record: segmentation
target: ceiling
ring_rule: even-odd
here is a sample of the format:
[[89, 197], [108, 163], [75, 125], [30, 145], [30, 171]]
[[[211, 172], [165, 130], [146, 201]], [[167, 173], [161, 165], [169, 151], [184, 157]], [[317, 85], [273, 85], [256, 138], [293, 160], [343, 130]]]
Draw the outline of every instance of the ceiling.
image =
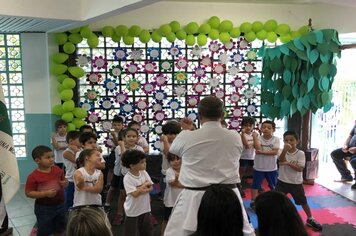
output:
[[[55, 19], [31, 17], [26, 17], [19, 15], [14, 16], [10, 15], [0, 15], [0, 32], [8, 33], [35, 32], [52, 32], [64, 30], [77, 27], [83, 25], [87, 24], [95, 20], [115, 14], [119, 14], [125, 11], [133, 10], [133, 7], [130, 8], [127, 6], [133, 6], [132, 2], [126, 0], [127, 5], [120, 6], [120, 8], [105, 13], [100, 16], [90, 17], [85, 18], [87, 19]], [[213, 2], [236, 3], [244, 3], [267, 4], [305, 4], [328, 3], [332, 4], [352, 7], [356, 7], [356, 0], [286, 0], [222, 0], [218, 1], [208, 0], [166, 0], [148, 1], [146, 0], [146, 5], [161, 1], [178, 2]], [[138, 8], [143, 6], [138, 4], [134, 6], [134, 7]], [[108, 0], [101, 0], [106, 1]]]

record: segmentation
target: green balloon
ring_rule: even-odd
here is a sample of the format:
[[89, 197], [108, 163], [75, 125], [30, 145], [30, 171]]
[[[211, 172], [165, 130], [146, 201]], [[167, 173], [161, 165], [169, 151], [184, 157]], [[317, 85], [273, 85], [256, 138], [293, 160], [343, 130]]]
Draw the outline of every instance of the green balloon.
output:
[[252, 31], [249, 32], [244, 35], [244, 36], [247, 41], [250, 42], [254, 41], [256, 38], [256, 34]]
[[129, 35], [127, 35], [123, 37], [123, 41], [126, 45], [130, 45], [134, 44], [134, 37]]
[[250, 32], [252, 29], [252, 24], [248, 22], [245, 22], [241, 24], [240, 27], [241, 32], [246, 33]]
[[79, 44], [83, 39], [83, 37], [78, 33], [74, 33], [70, 34], [68, 38], [70, 42], [72, 42], [74, 44]]
[[56, 63], [61, 64], [65, 62], [69, 57], [68, 54], [64, 53], [56, 53], [52, 55], [52, 61]]
[[172, 32], [173, 32], [175, 33], [179, 31], [181, 27], [179, 22], [177, 21], [173, 21], [168, 24], [170, 25]]
[[83, 120], [78, 118], [74, 118], [72, 122], [75, 126], [76, 129], [78, 129], [82, 126], [86, 124], [84, 120], [83, 122]]
[[150, 32], [147, 30], [142, 30], [139, 36], [139, 40], [143, 43], [148, 43], [150, 41], [151, 37]]
[[60, 96], [61, 100], [66, 101], [68, 101], [72, 99], [74, 94], [73, 95], [73, 90], [69, 89], [67, 89], [63, 90], [60, 94]]
[[266, 37], [268, 42], [272, 43], [276, 42], [276, 41], [278, 37], [276, 33], [274, 32], [268, 32]]
[[125, 25], [120, 25], [116, 27], [115, 30], [116, 34], [121, 37], [126, 36], [128, 33], [128, 27]]
[[115, 31], [114, 27], [110, 26], [105, 26], [104, 28], [103, 26], [102, 33], [104, 37], [112, 37], [115, 32]]
[[225, 32], [223, 32], [219, 34], [219, 40], [223, 43], [228, 43], [230, 41], [230, 37], [229, 33]]
[[309, 29], [307, 25], [303, 26], [298, 29], [298, 31], [300, 35], [304, 35], [308, 33], [309, 31]]
[[252, 31], [254, 31], [256, 33], [262, 30], [264, 26], [262, 22], [260, 21], [256, 21], [252, 23]]
[[129, 28], [129, 33], [128, 33], [130, 36], [135, 37], [139, 36], [139, 35], [141, 31], [141, 27], [137, 25], [134, 25]]
[[180, 30], [176, 32], [176, 37], [180, 40], [185, 40], [187, 36], [186, 32], [182, 29], [180, 29]]
[[176, 36], [175, 33], [171, 32], [166, 36], [167, 42], [168, 40], [171, 44], [172, 43], [176, 40]]
[[195, 43], [195, 39], [194, 35], [187, 35], [186, 40], [185, 41], [188, 46], [193, 46]]
[[167, 36], [168, 34], [172, 32], [172, 30], [169, 24], [165, 24], [161, 25], [159, 29], [161, 33], [163, 36]]
[[187, 34], [191, 34], [192, 35], [198, 32], [199, 27], [198, 23], [194, 22], [190, 22], [190, 24], [189, 22], [187, 26], [186, 24], [185, 30]]
[[117, 42], [117, 43], [120, 42], [121, 38], [120, 36], [115, 33], [112, 35], [112, 41]]
[[221, 22], [219, 26], [219, 31], [222, 32], [227, 32], [231, 31], [233, 27], [233, 23], [229, 20], [225, 20]]
[[84, 76], [85, 74], [85, 70], [84, 72], [83, 68], [79, 67], [69, 67], [68, 70], [71, 75], [76, 78], [79, 78]]
[[207, 23], [203, 23], [199, 28], [198, 30], [199, 34], [203, 34], [207, 35], [210, 31], [211, 30], [211, 26]]
[[72, 131], [76, 130], [76, 126], [72, 123], [67, 123], [67, 131]]
[[67, 89], [62, 85], [64, 84], [58, 84], [57, 89], [58, 93], [60, 93], [64, 90]]
[[220, 24], [220, 20], [219, 17], [215, 16], [213, 16], [209, 18], [208, 23], [210, 25], [212, 29], [218, 29]]
[[57, 80], [59, 83], [63, 83], [64, 79], [69, 78], [68, 75], [64, 74], [59, 75], [57, 76]]
[[268, 32], [270, 32], [274, 31], [277, 27], [277, 21], [273, 19], [266, 21], [264, 25], [264, 30]]
[[63, 46], [63, 51], [68, 54], [73, 54], [75, 52], [76, 48], [74, 44], [70, 42], [66, 42]]
[[215, 40], [219, 38], [219, 31], [216, 29], [211, 29], [211, 30], [208, 35], [210, 39]]
[[69, 112], [74, 110], [75, 105], [73, 100], [67, 100], [69, 101], [65, 101], [62, 105], [64, 112]]
[[83, 108], [76, 107], [75, 109], [74, 107], [73, 115], [74, 113], [75, 117], [80, 118], [85, 118], [87, 115], [87, 111]]
[[55, 43], [58, 45], [62, 45], [67, 42], [67, 40], [68, 38], [66, 33], [56, 33], [53, 38]]
[[82, 28], [81, 26], [80, 35], [84, 38], [89, 38], [91, 36], [92, 32], [90, 28], [88, 27], [90, 26], [83, 26]]
[[151, 35], [152, 40], [157, 43], [161, 42], [162, 38], [162, 36], [160, 32], [158, 31], [160, 30], [155, 30]]
[[90, 48], [95, 48], [97, 47], [99, 43], [99, 39], [98, 36], [93, 33], [94, 34], [91, 34], [87, 40], [87, 43]]
[[63, 74], [67, 71], [68, 67], [66, 65], [53, 63], [52, 65], [51, 63], [50, 70], [51, 74], [55, 75], [56, 76]]
[[262, 31], [261, 29], [258, 33], [257, 31], [256, 37], [260, 40], [265, 40], [267, 36], [267, 32], [266, 31], [262, 29]]
[[71, 30], [68, 31], [73, 34], [76, 33], [80, 33], [80, 26], [79, 28], [75, 28]]
[[203, 46], [207, 44], [207, 36], [204, 34], [199, 34], [197, 37], [197, 42], [199, 46]]
[[285, 34], [287, 35], [283, 35], [280, 37], [280, 41], [283, 43], [287, 43], [292, 40], [292, 38], [290, 34]]
[[279, 24], [276, 29], [275, 31], [278, 35], [282, 36], [283, 35], [289, 34], [290, 33], [290, 29], [289, 25], [285, 24]]
[[65, 78], [62, 83], [65, 88], [68, 89], [73, 89], [76, 85], [76, 81], [74, 79], [70, 78]]
[[239, 27], [234, 27], [230, 32], [230, 36], [234, 38], [238, 38], [241, 34], [241, 32], [239, 28]]
[[55, 104], [52, 108], [52, 113], [58, 116], [61, 116], [64, 112], [62, 105], [58, 104], [56, 106]]
[[290, 34], [293, 40], [294, 39], [300, 37], [301, 35], [299, 31], [291, 31], [291, 34]]

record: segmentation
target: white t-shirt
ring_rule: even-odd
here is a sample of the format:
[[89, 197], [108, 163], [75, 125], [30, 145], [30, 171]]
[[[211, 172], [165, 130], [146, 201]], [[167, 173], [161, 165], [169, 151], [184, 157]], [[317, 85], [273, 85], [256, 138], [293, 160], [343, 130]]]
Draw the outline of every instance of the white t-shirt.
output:
[[[60, 136], [57, 132], [54, 137], [59, 147], [59, 148], [63, 148], [68, 146], [67, 142], [66, 141], [66, 135], [62, 136]], [[55, 159], [55, 163], [64, 163], [64, 160], [63, 155], [64, 149], [59, 149], [61, 150], [54, 150]]]
[[[118, 145], [115, 149], [115, 162], [114, 171], [113, 171], [116, 176], [123, 176], [128, 172], [128, 168], [127, 168], [122, 165], [121, 156], [121, 147], [119, 146]], [[144, 152], [144, 151], [142, 147], [138, 145], [134, 145], [136, 146], [130, 149], [133, 150], [138, 150]], [[131, 150], [129, 149], [125, 148], [127, 149], [125, 150]]]
[[149, 146], [147, 141], [144, 137], [140, 136], [139, 137], [139, 138], [137, 142], [137, 145], [142, 146], [140, 147], [145, 148]]
[[164, 194], [164, 205], [167, 207], [173, 207], [179, 195], [183, 189], [181, 188], [173, 187], [168, 183], [172, 183], [175, 179], [175, 170], [171, 167], [167, 169], [166, 174], [166, 188]]
[[[272, 155], [256, 154], [255, 156], [254, 165], [254, 169], [258, 171], [264, 171], [266, 172], [273, 171], [277, 170], [277, 155]], [[279, 149], [280, 147], [280, 140], [278, 137], [274, 136], [267, 140], [262, 137], [264, 136], [260, 136], [259, 138], [261, 145], [262, 151], [270, 151], [273, 149]]]
[[[65, 158], [64, 158], [63, 162], [64, 162], [66, 172], [65, 174], [65, 178], [70, 182], [74, 182], [73, 177], [73, 175], [76, 169], [76, 164], [72, 162]], [[68, 152], [66, 151], [73, 153], [75, 157], [75, 153], [72, 149], [68, 148], [63, 152]]]
[[241, 155], [241, 159], [246, 160], [254, 160], [255, 156], [255, 148], [253, 147], [254, 141], [253, 143], [253, 138], [252, 133], [248, 134], [245, 133], [241, 135], [244, 135], [246, 140], [249, 145], [253, 145], [252, 146], [251, 148], [246, 148], [245, 144], [244, 146], [243, 144], [243, 150]]
[[[102, 199], [100, 193], [93, 193], [81, 190], [78, 189], [76, 184], [74, 181], [75, 185], [75, 190], [74, 194], [73, 207], [77, 206], [88, 205], [102, 205]], [[75, 171], [77, 171], [81, 172], [84, 178], [84, 186], [94, 186], [98, 181], [101, 174], [102, 174], [100, 170], [95, 169], [94, 173], [91, 175], [86, 171], [84, 167], [82, 167]]]
[[164, 175], [166, 175], [166, 172], [169, 167], [170, 169], [170, 165], [166, 155], [163, 152], [164, 147], [164, 143], [162, 142], [160, 142], [160, 149], [162, 157], [161, 172]]
[[[279, 168], [279, 174], [278, 179], [282, 181], [283, 182], [293, 184], [302, 184], [303, 182], [303, 172], [299, 172], [286, 165], [280, 165]], [[305, 164], [305, 154], [302, 150], [297, 150], [297, 151], [293, 153], [288, 153], [287, 151], [286, 157], [286, 161], [294, 163], [298, 165], [299, 166], [304, 168]]]
[[124, 180], [123, 179], [124, 183], [125, 190], [127, 195], [124, 204], [124, 209], [127, 216], [131, 217], [135, 217], [151, 211], [150, 201], [150, 197], [149, 193], [142, 194], [136, 197], [133, 197], [131, 193], [136, 191], [138, 186], [140, 186], [147, 180], [153, 184], [153, 183], [150, 177], [146, 171], [140, 171], [139, 176], [132, 175], [130, 171], [125, 175]]

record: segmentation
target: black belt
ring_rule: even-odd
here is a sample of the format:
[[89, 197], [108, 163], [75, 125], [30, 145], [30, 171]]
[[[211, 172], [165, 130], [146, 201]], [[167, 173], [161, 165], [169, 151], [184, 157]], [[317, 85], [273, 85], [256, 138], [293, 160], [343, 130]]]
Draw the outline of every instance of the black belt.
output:
[[185, 187], [185, 189], [197, 191], [206, 191], [209, 187], [218, 185], [221, 186], [226, 187], [232, 189], [233, 189], [237, 187], [237, 184], [210, 184], [212, 185], [201, 187]]

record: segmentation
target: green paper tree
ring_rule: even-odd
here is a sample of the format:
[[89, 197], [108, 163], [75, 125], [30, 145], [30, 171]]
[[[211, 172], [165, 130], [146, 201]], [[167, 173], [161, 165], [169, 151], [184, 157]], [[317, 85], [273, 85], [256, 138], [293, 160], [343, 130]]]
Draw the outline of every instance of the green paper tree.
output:
[[336, 56], [340, 57], [341, 53], [340, 44], [337, 31], [330, 29], [326, 29], [311, 32], [285, 44], [274, 48], [268, 48], [262, 49], [263, 59], [263, 78], [261, 84], [261, 110], [264, 115], [273, 119], [281, 119], [286, 116], [289, 117], [298, 112], [303, 116], [310, 110], [314, 113], [320, 108], [324, 108], [325, 113], [331, 108], [332, 92], [331, 88], [337, 71], [335, 62]]

